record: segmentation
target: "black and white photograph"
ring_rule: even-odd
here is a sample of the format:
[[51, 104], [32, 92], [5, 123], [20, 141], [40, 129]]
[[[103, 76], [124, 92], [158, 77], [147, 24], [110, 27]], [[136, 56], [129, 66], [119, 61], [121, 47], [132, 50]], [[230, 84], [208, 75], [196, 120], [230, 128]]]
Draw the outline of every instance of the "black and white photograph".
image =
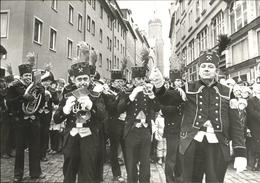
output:
[[1, 24], [0, 53], [0, 182], [7, 183], [140, 183], [260, 183], [260, 0], [0, 0], [0, 20]]

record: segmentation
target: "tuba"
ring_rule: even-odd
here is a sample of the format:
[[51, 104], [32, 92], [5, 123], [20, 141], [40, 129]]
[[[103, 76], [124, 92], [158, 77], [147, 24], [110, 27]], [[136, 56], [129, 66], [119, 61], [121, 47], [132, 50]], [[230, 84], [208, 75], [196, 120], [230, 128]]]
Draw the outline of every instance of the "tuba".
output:
[[46, 71], [44, 75], [41, 75], [41, 72], [35, 71], [34, 74], [34, 80], [27, 88], [24, 95], [29, 94], [35, 98], [31, 101], [27, 101], [23, 103], [22, 104], [22, 108], [23, 112], [27, 115], [33, 115], [38, 109], [42, 100], [43, 96], [43, 95], [39, 90], [37, 86], [41, 81], [42, 80], [47, 78], [51, 76], [51, 73], [48, 71]]

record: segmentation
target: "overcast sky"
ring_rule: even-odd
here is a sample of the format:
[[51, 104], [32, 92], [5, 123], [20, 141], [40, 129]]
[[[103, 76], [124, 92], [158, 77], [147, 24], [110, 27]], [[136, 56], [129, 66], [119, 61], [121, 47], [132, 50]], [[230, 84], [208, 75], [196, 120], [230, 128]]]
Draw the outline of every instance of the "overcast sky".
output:
[[119, 3], [120, 8], [127, 8], [132, 10], [132, 15], [134, 22], [141, 28], [139, 29], [143, 29], [148, 33], [148, 21], [154, 17], [154, 11], [156, 11], [156, 17], [158, 17], [162, 22], [163, 36], [162, 34], [164, 41], [164, 61], [167, 68], [169, 67], [170, 46], [170, 41], [168, 37], [169, 33], [170, 25], [170, 16], [169, 12], [170, 4], [173, 1], [167, 0], [169, 1], [162, 1], [139, 0], [118, 0], [118, 5]]

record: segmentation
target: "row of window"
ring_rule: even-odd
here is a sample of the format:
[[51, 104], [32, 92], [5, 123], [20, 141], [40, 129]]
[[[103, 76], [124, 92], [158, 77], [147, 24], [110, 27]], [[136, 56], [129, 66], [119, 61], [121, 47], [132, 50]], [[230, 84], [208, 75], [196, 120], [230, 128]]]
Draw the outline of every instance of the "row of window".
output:
[[[69, 20], [68, 20], [71, 25], [73, 25], [74, 17], [74, 9], [72, 5], [69, 5]], [[79, 12], [78, 15], [77, 19], [78, 17], [77, 21], [78, 19], [77, 23], [77, 27], [78, 31], [80, 31], [81, 33], [82, 29], [83, 17], [82, 16]]]
[[[245, 26], [248, 22], [247, 9], [248, 9], [247, 4], [248, 2], [245, 0], [241, 0], [243, 1], [236, 1], [232, 9], [231, 8], [229, 14], [230, 22], [230, 28], [231, 34], [232, 34], [240, 29]], [[219, 13], [212, 19], [211, 23], [212, 45], [210, 46], [214, 47], [217, 43], [217, 41], [218, 35], [224, 33], [224, 16], [222, 11]], [[193, 11], [191, 9], [188, 14], [188, 23], [185, 19], [181, 22], [180, 27], [176, 32], [177, 36], [177, 43], [179, 43], [180, 39], [184, 39], [186, 34], [191, 31], [194, 19]], [[199, 9], [199, 7], [200, 1], [197, 1], [197, 9]], [[190, 26], [191, 27], [186, 27], [186, 26]], [[202, 5], [204, 1], [202, 1]], [[200, 10], [196, 10], [196, 12], [198, 11]]]
[[[231, 51], [232, 65], [238, 64], [248, 59], [249, 57], [249, 48], [248, 37], [245, 37], [233, 45], [232, 44]], [[189, 68], [188, 72], [189, 76], [189, 80], [193, 81], [198, 79], [197, 67], [199, 66], [195, 65], [190, 68]], [[260, 55], [260, 31], [259, 29], [256, 33], [257, 37], [257, 43], [258, 51], [258, 55]], [[191, 56], [193, 51], [194, 53], [194, 41], [192, 41], [189, 45], [190, 50], [190, 54]], [[255, 78], [254, 73], [253, 75], [251, 71], [250, 76], [251, 74], [250, 78]]]
[[114, 27], [116, 31], [117, 29], [118, 34], [120, 31], [121, 36], [123, 39], [124, 40], [125, 39], [125, 35], [126, 35], [124, 30], [122, 26], [120, 25], [120, 21], [116, 19], [114, 23]]
[[[219, 35], [224, 33], [224, 30], [223, 11], [219, 12], [211, 22], [211, 41], [212, 45], [209, 45], [209, 27], [207, 26], [202, 29], [197, 35], [195, 41], [193, 38], [188, 44], [188, 51], [186, 47], [182, 50], [182, 54], [185, 58], [186, 61], [186, 57], [189, 64], [191, 62], [196, 58], [196, 55], [198, 57], [200, 52], [207, 49], [211, 46], [213, 47], [217, 44]], [[177, 32], [177, 38], [180, 37], [181, 37], [180, 32]], [[197, 50], [194, 49], [197, 48]], [[197, 53], [197, 55], [194, 54]], [[188, 53], [188, 57], [187, 55]]]
[[[197, 44], [196, 45], [198, 49], [196, 50], [198, 54], [199, 53], [204, 50], [209, 48], [210, 46], [214, 47], [218, 42], [218, 37], [219, 35], [224, 33], [224, 19], [223, 12], [221, 11], [212, 19], [211, 24], [211, 45], [209, 45], [209, 38], [208, 40], [209, 33], [209, 29], [207, 26], [198, 33], [196, 39]], [[233, 9], [230, 14], [231, 33], [233, 33], [240, 29], [247, 24], [247, 8], [246, 1], [240, 1], [235, 4], [235, 5]], [[192, 62], [195, 58], [195, 53], [194, 40], [192, 40], [188, 45], [188, 63]], [[186, 27], [183, 27], [177, 31], [177, 38], [182, 37], [181, 34], [185, 28]], [[186, 49], [185, 47], [182, 51], [182, 54], [187, 54]]]

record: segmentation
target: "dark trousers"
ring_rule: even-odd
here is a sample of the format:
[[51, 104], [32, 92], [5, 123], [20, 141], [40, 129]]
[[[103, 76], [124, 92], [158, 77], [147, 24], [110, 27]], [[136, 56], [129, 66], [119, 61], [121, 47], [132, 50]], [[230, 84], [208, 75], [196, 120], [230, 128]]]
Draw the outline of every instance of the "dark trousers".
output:
[[46, 152], [49, 147], [49, 132], [50, 124], [52, 116], [52, 112], [50, 112], [46, 114], [44, 112], [40, 114], [39, 115], [40, 123], [41, 127], [40, 130], [41, 128], [40, 137], [41, 137], [40, 140], [41, 154], [41, 158], [47, 157], [46, 156]]
[[110, 142], [110, 152], [111, 162], [112, 172], [114, 177], [119, 176], [121, 176], [121, 171], [118, 159], [118, 153], [119, 145], [121, 145], [122, 152], [123, 154], [124, 160], [126, 159], [125, 156], [125, 146], [123, 137], [124, 129], [124, 122], [120, 121], [114, 121], [118, 124], [114, 124], [117, 126], [116, 129], [116, 130], [111, 129], [109, 134]]
[[59, 131], [57, 130], [51, 130], [49, 131], [50, 137], [50, 143], [51, 149], [58, 152], [60, 150], [59, 147], [60, 140], [61, 136], [60, 138], [61, 135]]
[[98, 157], [98, 164], [99, 180], [102, 181], [103, 181], [103, 172], [106, 152], [106, 146], [105, 144], [106, 140], [106, 136], [104, 126], [103, 124], [99, 131], [99, 140]]
[[193, 139], [191, 143], [184, 155], [181, 155], [182, 165], [182, 178], [184, 182], [202, 182], [203, 176], [205, 174], [207, 183], [210, 182], [214, 183], [217, 182], [224, 182], [224, 178], [227, 168], [228, 162], [225, 161], [224, 158], [221, 148], [221, 146], [219, 143], [213, 144], [208, 143], [206, 139], [204, 138], [203, 142], [198, 142], [194, 140]]
[[21, 178], [23, 177], [24, 169], [24, 151], [27, 144], [28, 142], [29, 152], [29, 168], [30, 176], [32, 177], [36, 177], [40, 175], [41, 174], [40, 159], [40, 125], [39, 121], [35, 120], [31, 121], [32, 120], [22, 120], [16, 122], [16, 152], [15, 163], [14, 176], [17, 178]]
[[1, 135], [1, 154], [10, 154], [11, 152], [11, 143], [10, 139], [11, 125], [12, 124], [8, 123], [10, 121], [5, 121], [5, 122], [1, 124], [1, 133], [0, 131]]
[[150, 159], [155, 162], [159, 161], [158, 160], [157, 155], [157, 150], [158, 140], [155, 139], [155, 132], [152, 136], [151, 144]]
[[84, 183], [89, 182], [93, 183], [100, 182], [99, 180], [98, 173], [98, 159], [97, 161], [98, 148], [99, 144], [98, 137], [93, 135], [81, 138], [79, 135], [77, 135], [73, 137], [69, 135], [66, 140], [65, 145], [63, 149], [64, 157], [63, 171], [64, 177], [64, 183], [74, 183], [76, 180], [76, 175], [78, 175], [78, 183]]
[[[149, 128], [132, 128], [128, 134], [125, 139], [126, 162], [127, 178], [127, 182], [130, 183], [138, 183], [138, 179], [140, 183], [149, 183], [150, 181], [150, 160], [151, 138], [151, 133]], [[139, 170], [139, 177], [138, 175], [137, 166], [140, 161]]]
[[180, 165], [178, 152], [179, 140], [179, 134], [167, 134], [166, 137], [166, 147], [167, 151], [165, 165], [165, 172], [166, 182], [169, 183], [173, 183], [178, 181], [177, 178], [180, 177], [181, 170]]

